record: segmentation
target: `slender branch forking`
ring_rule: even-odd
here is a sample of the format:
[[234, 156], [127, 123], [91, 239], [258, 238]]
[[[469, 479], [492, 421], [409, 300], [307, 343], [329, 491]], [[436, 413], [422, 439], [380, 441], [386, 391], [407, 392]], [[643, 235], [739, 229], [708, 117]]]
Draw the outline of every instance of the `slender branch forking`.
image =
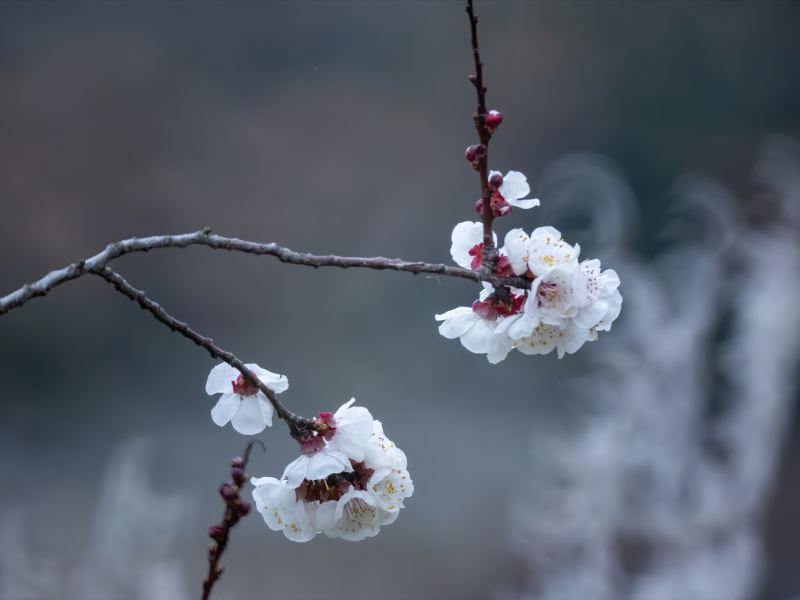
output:
[[483, 234], [483, 271], [489, 274], [494, 274], [498, 257], [497, 251], [494, 245], [492, 230], [493, 214], [491, 206], [491, 200], [492, 192], [489, 185], [488, 153], [491, 134], [485, 122], [486, 110], [486, 89], [483, 79], [483, 67], [480, 55], [477, 33], [477, 27], [478, 19], [475, 14], [472, 0], [467, 0], [466, 11], [470, 21], [472, 54], [474, 61], [475, 73], [469, 78], [475, 87], [478, 105], [473, 119], [480, 142], [485, 148], [478, 162], [477, 171], [480, 177], [482, 208]]
[[44, 296], [57, 286], [87, 274], [99, 273], [109, 262], [128, 254], [166, 248], [184, 248], [197, 245], [209, 247], [213, 249], [272, 256], [285, 263], [315, 267], [362, 268], [408, 272], [414, 274], [432, 274], [460, 278], [478, 282], [485, 281], [497, 285], [508, 285], [520, 288], [530, 288], [530, 282], [524, 278], [500, 278], [491, 273], [485, 273], [448, 265], [379, 257], [345, 257], [333, 255], [316, 255], [298, 252], [274, 243], [260, 243], [211, 234], [209, 228], [194, 233], [131, 238], [112, 243], [98, 254], [49, 273], [35, 282], [26, 285], [0, 298], [0, 316], [34, 298]]
[[[380, 257], [345, 257], [333, 255], [316, 255], [298, 252], [274, 243], [260, 243], [212, 234], [208, 228], [193, 233], [132, 238], [112, 243], [95, 255], [52, 272], [0, 298], [0, 316], [36, 297], [44, 296], [57, 286], [89, 274], [100, 277], [164, 325], [207, 351], [213, 358], [220, 359], [240, 372], [243, 378], [263, 393], [271, 404], [279, 418], [287, 423], [291, 436], [298, 440], [314, 433], [318, 426], [317, 421], [293, 414], [277, 397], [236, 355], [221, 348], [210, 338], [204, 336], [171, 315], [143, 291], [133, 286], [120, 274], [108, 266], [114, 260], [128, 254], [166, 248], [184, 248], [196, 245], [248, 254], [272, 256], [285, 263], [315, 267], [361, 268], [409, 272], [415, 275], [425, 273], [491, 283], [499, 294], [510, 287], [529, 289], [532, 283], [526, 277], [498, 277], [497, 272], [498, 251], [493, 241], [492, 226], [494, 215], [491, 203], [493, 191], [489, 181], [488, 148], [494, 129], [487, 124], [486, 93], [477, 35], [477, 23], [472, 0], [467, 0], [466, 11], [470, 20], [471, 42], [475, 71], [470, 77], [477, 94], [477, 107], [474, 122], [483, 151], [474, 166], [480, 177], [483, 230], [483, 253], [481, 269], [473, 270], [441, 264]], [[220, 561], [229, 541], [230, 529], [250, 512], [250, 504], [240, 498], [240, 493], [247, 481], [245, 471], [254, 441], [247, 445], [243, 458], [236, 458], [232, 463], [231, 482], [222, 484], [219, 491], [226, 505], [222, 521], [210, 528], [209, 533], [213, 541], [208, 550], [208, 574], [203, 583], [202, 600], [208, 600], [214, 585], [224, 571]], [[493, 118], [495, 111], [490, 111], [489, 116]]]
[[118, 273], [107, 267], [94, 273], [108, 282], [118, 291], [137, 303], [141, 308], [150, 312], [153, 317], [173, 331], [185, 337], [206, 350], [212, 357], [222, 360], [236, 369], [250, 382], [263, 392], [273, 406], [278, 417], [285, 421], [289, 427], [292, 437], [298, 439], [315, 428], [313, 420], [298, 416], [287, 409], [277, 397], [275, 393], [255, 376], [238, 357], [216, 345], [211, 338], [205, 337], [194, 330], [185, 323], [178, 320], [165, 311], [160, 305], [148, 297], [145, 292], [134, 287], [130, 284]]

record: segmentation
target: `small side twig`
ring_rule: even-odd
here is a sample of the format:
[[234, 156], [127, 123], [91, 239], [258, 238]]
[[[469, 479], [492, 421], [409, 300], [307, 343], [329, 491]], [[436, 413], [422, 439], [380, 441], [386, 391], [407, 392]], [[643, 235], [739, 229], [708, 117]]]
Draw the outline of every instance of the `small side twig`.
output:
[[244, 378], [263, 392], [273, 406], [278, 417], [285, 421], [289, 427], [292, 437], [298, 439], [313, 429], [314, 425], [313, 420], [299, 416], [289, 411], [277, 397], [275, 393], [255, 376], [238, 357], [216, 345], [211, 338], [206, 337], [197, 332], [184, 322], [180, 321], [169, 314], [156, 302], [149, 298], [145, 292], [134, 287], [130, 284], [118, 273], [106, 266], [95, 274], [101, 277], [113, 286], [118, 291], [132, 300], [171, 330], [185, 337], [206, 350], [212, 357], [222, 360], [238, 370]]
[[213, 540], [208, 549], [208, 573], [203, 582], [203, 588], [201, 600], [208, 600], [212, 589], [214, 585], [224, 572], [224, 568], [219, 563], [228, 543], [231, 529], [245, 516], [250, 512], [252, 506], [246, 501], [241, 499], [241, 492], [247, 481], [246, 471], [253, 445], [258, 442], [264, 450], [264, 444], [258, 440], [252, 440], [247, 444], [243, 456], [232, 459], [231, 464], [231, 481], [224, 483], [220, 486], [219, 492], [226, 505], [221, 523], [209, 527], [209, 535]]

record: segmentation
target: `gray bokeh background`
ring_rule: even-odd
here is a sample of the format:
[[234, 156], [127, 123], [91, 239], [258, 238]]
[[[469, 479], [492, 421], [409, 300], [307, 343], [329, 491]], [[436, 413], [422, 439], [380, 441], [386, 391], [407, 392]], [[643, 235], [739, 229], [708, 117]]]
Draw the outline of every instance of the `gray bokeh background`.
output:
[[[447, 261], [451, 226], [472, 218], [478, 185], [461, 152], [474, 139], [467, 25], [460, 1], [299, 1], [252, 3], [2, 3], [0, 9], [0, 292], [5, 293], [53, 268], [92, 254], [111, 241], [135, 235], [188, 232], [209, 225], [217, 232], [312, 252]], [[293, 545], [252, 517], [236, 529], [218, 598], [311, 598], [335, 580], [327, 598], [479, 599], [523, 577], [509, 545], [509, 502], [524, 489], [532, 425], [570, 412], [569, 383], [587, 359], [512, 356], [496, 367], [437, 335], [432, 314], [471, 301], [475, 287], [466, 282], [362, 271], [314, 270], [196, 248], [125, 257], [116, 268], [179, 317], [247, 360], [289, 376], [286, 404], [303, 415], [334, 408], [354, 396], [384, 422], [387, 432], [407, 452], [417, 491], [397, 523], [363, 544], [321, 539]], [[205, 530], [222, 512], [214, 491], [244, 439], [211, 423], [203, 383], [214, 362], [198, 349], [168, 331], [100, 281], [86, 277], [1, 319], [0, 511], [7, 568], [24, 547], [31, 560], [5, 572], [78, 573], [96, 552], [113, 555], [115, 546], [96, 543], [100, 530], [143, 536], [120, 525], [134, 513], [164, 512], [168, 517], [135, 546], [180, 568], [192, 598], [204, 569]], [[776, 132], [800, 137], [800, 71], [797, 66], [800, 5], [792, 2], [480, 2], [481, 36], [491, 104], [507, 118], [492, 147], [492, 167], [523, 170], [534, 184], [547, 165], [569, 152], [597, 152], [617, 164], [637, 196], [640, 227], [629, 235], [646, 260], [658, 254], [673, 183], [685, 172], [705, 172], [748, 195], [749, 175], [764, 136]], [[770, 559], [761, 599], [782, 600], [800, 592], [795, 550], [800, 537], [798, 440], [791, 440], [767, 518]], [[148, 484], [163, 499], [146, 504], [107, 496], [120, 469], [132, 455], [144, 462]], [[250, 472], [278, 475], [296, 451], [280, 423], [262, 435], [268, 453], [256, 455]], [[499, 228], [545, 225], [536, 211], [516, 211]], [[603, 339], [583, 352], [603, 353]]]

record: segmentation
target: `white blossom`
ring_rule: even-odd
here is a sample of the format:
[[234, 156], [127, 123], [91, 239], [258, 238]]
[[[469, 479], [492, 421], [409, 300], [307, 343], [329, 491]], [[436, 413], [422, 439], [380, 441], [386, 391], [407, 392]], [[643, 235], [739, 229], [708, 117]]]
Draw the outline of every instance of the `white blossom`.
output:
[[404, 470], [407, 468], [407, 458], [404, 452], [391, 440], [384, 434], [382, 423], [378, 420], [374, 420], [372, 426], [372, 431], [369, 440], [365, 446], [365, 463], [371, 468], [377, 470], [387, 468], [398, 468]]
[[[525, 209], [536, 207], [540, 205], [539, 199], [527, 199], [526, 197], [530, 192], [530, 187], [524, 174], [516, 171], [509, 171], [503, 178], [503, 183], [498, 190], [499, 193], [508, 204], [514, 207]], [[495, 175], [502, 175], [502, 173], [495, 171], [491, 171], [489, 175], [490, 180]]]
[[[254, 486], [253, 497], [259, 510], [268, 526], [295, 541], [309, 541], [317, 533], [353, 541], [357, 541], [376, 535], [381, 527], [395, 521], [406, 500], [413, 494], [414, 488], [407, 466], [406, 455], [385, 435], [381, 422], [373, 419], [368, 410], [362, 407], [354, 407], [352, 400], [339, 408], [334, 414], [322, 412], [317, 423], [329, 425], [329, 429], [321, 428], [316, 433], [300, 440], [304, 455], [288, 465], [281, 480], [270, 477], [251, 479]], [[333, 447], [339, 445], [355, 458], [348, 458], [343, 450]]]
[[526, 274], [528, 270], [529, 242], [530, 238], [526, 232], [520, 228], [510, 230], [506, 235], [502, 251], [508, 258], [511, 267], [515, 275], [520, 276]]
[[444, 313], [435, 315], [435, 319], [442, 322], [438, 329], [440, 334], [447, 339], [459, 339], [463, 347], [469, 351], [478, 354], [486, 354], [489, 362], [494, 364], [503, 360], [513, 347], [513, 343], [505, 336], [495, 334], [499, 319], [487, 319], [480, 315], [471, 307], [462, 306], [450, 310]]
[[[477, 269], [480, 264], [482, 259], [483, 237], [483, 224], [480, 222], [474, 222], [466, 221], [457, 224], [454, 228], [451, 235], [451, 247], [450, 252], [454, 262], [464, 268], [473, 269]], [[493, 232], [493, 239], [496, 246], [497, 241], [497, 236]]]
[[283, 478], [291, 489], [299, 487], [304, 480], [323, 480], [334, 473], [351, 472], [353, 468], [348, 457], [342, 452], [324, 445], [320, 450], [302, 454], [286, 467], [283, 474]]
[[528, 266], [531, 272], [535, 277], [543, 275], [556, 266], [577, 266], [580, 249], [580, 245], [571, 246], [563, 240], [560, 232], [552, 226], [538, 227], [531, 233], [528, 243]]
[[[514, 347], [524, 354], [545, 354], [555, 349], [560, 357], [577, 351], [585, 342], [597, 339], [598, 331], [608, 331], [621, 310], [622, 297], [618, 290], [621, 281], [614, 270], [601, 271], [600, 260], [579, 261], [580, 246], [568, 244], [554, 227], [538, 227], [528, 236], [523, 229], [514, 229], [508, 232], [499, 251], [500, 257], [507, 257], [506, 272], [532, 280], [529, 290], [509, 288], [506, 295], [486, 283], [478, 300], [470, 307], [461, 306], [434, 317], [441, 322], [438, 333], [449, 339], [458, 338], [465, 348], [474, 353], [485, 354], [490, 363], [501, 362]], [[476, 222], [472, 228], [461, 227], [459, 250], [465, 248], [479, 233]]]
[[382, 510], [378, 505], [377, 498], [368, 491], [352, 489], [336, 501], [332, 501], [321, 503], [317, 512], [317, 526], [321, 532], [330, 537], [338, 537], [351, 541], [359, 541], [377, 534], [381, 525], [394, 520], [397, 514]]
[[[211, 411], [211, 416], [214, 423], [221, 427], [230, 422], [236, 431], [245, 435], [256, 435], [272, 424], [273, 408], [262, 391], [246, 380], [238, 370], [226, 363], [221, 363], [213, 368], [209, 374], [206, 384], [206, 391], [209, 395], [222, 394]], [[261, 368], [255, 363], [245, 365], [259, 380], [276, 393], [280, 393], [288, 389], [288, 381], [286, 377]]]
[[412, 481], [408, 472], [404, 469], [396, 467], [392, 468], [388, 467], [375, 471], [368, 484], [367, 488], [374, 496], [380, 509], [390, 512], [396, 512], [404, 507], [404, 499], [412, 496], [414, 490]]
[[333, 414], [334, 432], [328, 443], [328, 447], [340, 451], [350, 459], [357, 461], [363, 461], [365, 456], [365, 447], [373, 431], [373, 417], [367, 408], [358, 406], [352, 406], [356, 399], [352, 399], [343, 405]]
[[295, 490], [282, 481], [271, 477], [262, 478], [252, 478], [251, 482], [254, 487], [252, 494], [256, 507], [269, 528], [275, 531], [282, 531], [287, 538], [293, 541], [300, 542], [308, 541], [314, 538], [317, 532], [315, 515], [319, 506], [318, 502], [297, 501]]

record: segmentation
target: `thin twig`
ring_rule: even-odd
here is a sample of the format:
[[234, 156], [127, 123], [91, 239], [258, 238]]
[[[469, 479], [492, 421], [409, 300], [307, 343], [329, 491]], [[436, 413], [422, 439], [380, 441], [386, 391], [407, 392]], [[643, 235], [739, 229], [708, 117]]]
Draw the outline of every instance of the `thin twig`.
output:
[[240, 252], [249, 254], [274, 256], [283, 263], [315, 267], [362, 268], [408, 272], [414, 274], [437, 274], [480, 282], [485, 281], [498, 285], [509, 285], [520, 288], [529, 288], [531, 283], [524, 278], [502, 278], [448, 265], [379, 257], [347, 257], [332, 255], [316, 255], [298, 252], [274, 243], [260, 243], [211, 234], [208, 229], [187, 234], [154, 236], [127, 239], [109, 244], [103, 251], [93, 256], [49, 273], [40, 279], [24, 286], [0, 298], [0, 316], [34, 298], [44, 296], [57, 286], [87, 274], [100, 272], [109, 262], [128, 254], [166, 248], [184, 248], [196, 245], [206, 246], [214, 249]]
[[312, 430], [314, 426], [312, 420], [297, 415], [288, 410], [278, 398], [275, 393], [255, 376], [238, 357], [216, 345], [211, 338], [206, 337], [195, 331], [184, 322], [178, 320], [165, 311], [160, 305], [148, 297], [145, 292], [134, 287], [130, 284], [118, 273], [108, 267], [104, 268], [94, 273], [113, 285], [116, 290], [133, 300], [143, 309], [149, 312], [158, 320], [174, 332], [178, 333], [206, 350], [212, 357], [222, 360], [239, 371], [245, 379], [257, 387], [268, 399], [274, 408], [278, 417], [285, 421], [289, 427], [291, 435], [297, 439]]
[[258, 440], [252, 440], [247, 445], [242, 458], [234, 458], [232, 462], [232, 482], [222, 485], [220, 492], [226, 504], [225, 512], [220, 523], [210, 528], [209, 533], [214, 540], [209, 546], [208, 557], [209, 569], [203, 584], [201, 600], [208, 600], [214, 585], [224, 572], [224, 568], [219, 563], [228, 543], [230, 536], [230, 531], [240, 520], [250, 512], [250, 504], [241, 500], [240, 493], [246, 484], [247, 478], [245, 474], [254, 443], [260, 443], [263, 449], [263, 443]]
[[466, 11], [470, 20], [471, 38], [471, 43], [475, 72], [470, 78], [475, 88], [477, 97], [477, 109], [473, 119], [480, 142], [486, 149], [479, 161], [477, 170], [480, 178], [482, 205], [483, 237], [483, 270], [490, 274], [494, 274], [498, 255], [494, 244], [492, 230], [493, 214], [491, 206], [491, 200], [492, 192], [489, 185], [488, 154], [491, 134], [485, 122], [486, 110], [486, 89], [483, 79], [483, 67], [480, 55], [477, 32], [478, 19], [475, 14], [472, 0], [467, 0]]

